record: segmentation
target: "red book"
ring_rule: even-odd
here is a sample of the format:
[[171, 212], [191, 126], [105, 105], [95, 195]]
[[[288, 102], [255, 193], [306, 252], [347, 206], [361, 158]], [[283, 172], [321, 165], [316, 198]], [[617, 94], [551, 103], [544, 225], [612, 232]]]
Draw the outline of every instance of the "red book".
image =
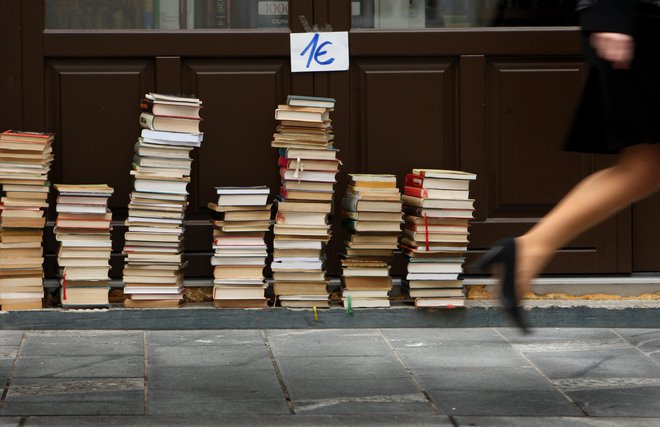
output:
[[54, 138], [54, 134], [50, 133], [32, 132], [20, 131], [16, 130], [6, 130], [0, 134], [0, 141], [23, 142], [37, 143], [46, 144]]
[[423, 176], [409, 173], [405, 175], [405, 186], [408, 187], [423, 188], [424, 178]]
[[428, 191], [427, 189], [422, 187], [423, 186], [418, 187], [410, 186], [406, 185], [405, 187], [404, 185], [404, 194], [420, 198], [423, 198], [428, 197]]

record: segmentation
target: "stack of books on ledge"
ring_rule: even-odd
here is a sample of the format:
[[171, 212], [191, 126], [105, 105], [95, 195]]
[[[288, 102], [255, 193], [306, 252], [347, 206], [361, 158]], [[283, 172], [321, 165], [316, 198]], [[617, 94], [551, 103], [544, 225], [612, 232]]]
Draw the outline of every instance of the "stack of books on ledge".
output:
[[266, 283], [263, 272], [268, 254], [264, 238], [271, 225], [271, 206], [268, 202], [270, 190], [265, 185], [255, 187], [216, 187], [218, 198], [217, 203], [209, 203], [208, 207], [213, 211], [213, 244], [214, 254], [210, 262], [214, 267], [214, 306], [221, 308], [267, 308], [267, 300], [265, 296]]
[[140, 123], [143, 128], [135, 148], [135, 156], [131, 173], [134, 177], [134, 190], [130, 196], [124, 252], [127, 258], [124, 270], [124, 292], [128, 297], [123, 304], [128, 307], [176, 307], [183, 298], [183, 272], [185, 265], [183, 258], [183, 223], [188, 194], [187, 186], [190, 180], [192, 160], [189, 153], [195, 148], [200, 147], [204, 135], [199, 131], [201, 100], [194, 98], [156, 94], [150, 93], [140, 104], [144, 112], [140, 115]]
[[61, 279], [60, 297], [62, 308], [73, 308], [109, 307], [109, 265], [112, 244], [110, 235], [112, 215], [108, 208], [108, 199], [113, 195], [113, 189], [105, 184], [95, 185], [71, 185], [55, 184], [55, 188], [58, 192], [56, 204], [57, 217], [55, 229], [55, 235], [60, 247], [57, 256]]
[[0, 134], [0, 182], [3, 192], [0, 207], [0, 306], [4, 310], [41, 309], [44, 292], [43, 287], [43, 231], [45, 223], [44, 209], [48, 207], [49, 182], [47, 176], [53, 161], [52, 146], [54, 135], [45, 133], [24, 132], [8, 130]]
[[463, 284], [460, 278], [468, 244], [468, 230], [469, 220], [473, 218], [474, 200], [469, 198], [469, 182], [476, 179], [476, 174], [459, 171], [424, 169], [414, 169], [412, 174], [407, 174], [402, 198], [405, 224], [400, 242], [401, 249], [408, 259], [408, 273], [404, 282], [410, 296], [415, 299], [415, 305], [421, 307], [450, 307], [463, 306], [465, 302]]
[[272, 269], [274, 281], [274, 291], [282, 307], [329, 307], [327, 284], [325, 273], [325, 247], [331, 236], [329, 216], [332, 211], [335, 179], [340, 163], [336, 157], [338, 151], [333, 145], [332, 123], [329, 116], [334, 107], [335, 100], [331, 98], [311, 97], [290, 95], [287, 99], [287, 104], [278, 106], [275, 112], [275, 118], [280, 121], [271, 146], [279, 149], [279, 161], [281, 186], [276, 207], [276, 222], [274, 228], [274, 247]]
[[396, 175], [349, 174], [351, 180], [342, 203], [342, 211], [343, 223], [351, 235], [346, 243], [346, 251], [342, 260], [342, 299], [345, 306], [353, 308], [366, 307], [390, 307], [389, 292], [393, 286], [389, 272], [394, 250], [398, 248], [398, 239], [401, 232], [402, 214], [401, 196], [396, 184]]

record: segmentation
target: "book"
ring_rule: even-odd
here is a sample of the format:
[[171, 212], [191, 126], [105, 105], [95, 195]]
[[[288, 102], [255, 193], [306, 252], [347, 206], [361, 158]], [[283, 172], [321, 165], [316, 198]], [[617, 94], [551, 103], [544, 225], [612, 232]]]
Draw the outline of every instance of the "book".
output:
[[143, 128], [141, 132], [142, 141], [156, 145], [165, 145], [169, 146], [173, 145], [178, 146], [182, 146], [199, 147], [204, 135], [200, 133], [187, 133], [155, 130], [153, 129]]
[[374, 212], [401, 212], [401, 202], [395, 201], [362, 200], [360, 198], [347, 196], [342, 199], [342, 208], [347, 211]]
[[453, 209], [470, 210], [474, 208], [474, 199], [436, 199], [420, 197], [416, 197], [404, 194], [402, 197], [403, 204], [410, 206], [424, 208]]
[[464, 200], [469, 198], [469, 190], [436, 189], [432, 189], [421, 187], [404, 186], [404, 195], [412, 196], [418, 198], [438, 199], [455, 200]]
[[287, 97], [286, 104], [290, 106], [307, 107], [316, 107], [330, 109], [334, 108], [336, 100], [334, 98], [324, 97], [307, 96], [299, 95], [288, 95]]
[[233, 187], [216, 187], [216, 192], [218, 195], [218, 199], [217, 206], [223, 206], [229, 205], [236, 206], [263, 206], [267, 204], [267, 201], [270, 191], [266, 186], [262, 186], [258, 187], [241, 188]]
[[321, 123], [326, 122], [329, 118], [329, 112], [326, 108], [308, 107], [291, 107], [287, 105], [279, 105], [275, 112], [275, 120], [282, 120], [306, 122], [317, 122]]
[[410, 173], [405, 175], [405, 186], [418, 188], [431, 189], [461, 190], [465, 191], [469, 190], [470, 180], [466, 179], [440, 178], [427, 177], [423, 175]]
[[292, 159], [305, 159], [328, 160], [336, 160], [336, 158], [338, 151], [337, 149], [327, 149], [319, 150], [321, 149], [301, 148], [288, 148], [280, 150], [280, 155]]
[[456, 180], [476, 180], [476, 174], [468, 172], [462, 171], [453, 170], [435, 169], [413, 169], [412, 174], [421, 176], [425, 178], [455, 179]]
[[35, 143], [44, 145], [49, 143], [53, 141], [56, 136], [52, 133], [34, 132], [18, 130], [13, 130], [9, 129], [11, 130], [6, 130], [0, 133], [0, 141], [12, 141], [24, 143]]
[[315, 202], [296, 202], [278, 201], [277, 206], [277, 212], [313, 212], [329, 214], [333, 205], [329, 203]]
[[158, 131], [184, 133], [199, 134], [200, 132], [199, 125], [200, 119], [164, 116], [156, 116], [150, 113], [144, 112], [140, 116], [140, 125], [144, 128], [151, 130]]

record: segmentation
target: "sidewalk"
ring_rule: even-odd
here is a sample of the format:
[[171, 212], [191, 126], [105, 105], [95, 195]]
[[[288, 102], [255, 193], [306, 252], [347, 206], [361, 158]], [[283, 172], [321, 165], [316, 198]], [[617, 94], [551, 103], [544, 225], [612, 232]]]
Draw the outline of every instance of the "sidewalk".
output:
[[0, 331], [0, 379], [5, 385], [0, 406], [0, 426], [94, 426], [101, 425], [124, 426], [290, 425], [329, 426], [349, 425], [498, 426], [660, 426], [660, 329], [536, 329], [531, 336], [523, 336], [510, 328], [424, 329], [141, 331]]

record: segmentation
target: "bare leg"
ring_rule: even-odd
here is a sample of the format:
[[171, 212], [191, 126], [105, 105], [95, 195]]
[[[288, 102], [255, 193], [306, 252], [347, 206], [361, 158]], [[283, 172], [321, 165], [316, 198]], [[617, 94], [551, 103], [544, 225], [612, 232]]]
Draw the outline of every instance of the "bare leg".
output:
[[524, 235], [516, 239], [517, 259], [516, 283], [518, 295], [523, 296], [530, 290], [530, 283], [544, 268], [557, 250], [588, 229], [615, 214], [632, 203], [650, 195], [660, 188], [660, 144], [641, 144], [627, 148], [621, 155], [617, 165], [597, 172], [585, 178], [575, 187], [538, 223]]

